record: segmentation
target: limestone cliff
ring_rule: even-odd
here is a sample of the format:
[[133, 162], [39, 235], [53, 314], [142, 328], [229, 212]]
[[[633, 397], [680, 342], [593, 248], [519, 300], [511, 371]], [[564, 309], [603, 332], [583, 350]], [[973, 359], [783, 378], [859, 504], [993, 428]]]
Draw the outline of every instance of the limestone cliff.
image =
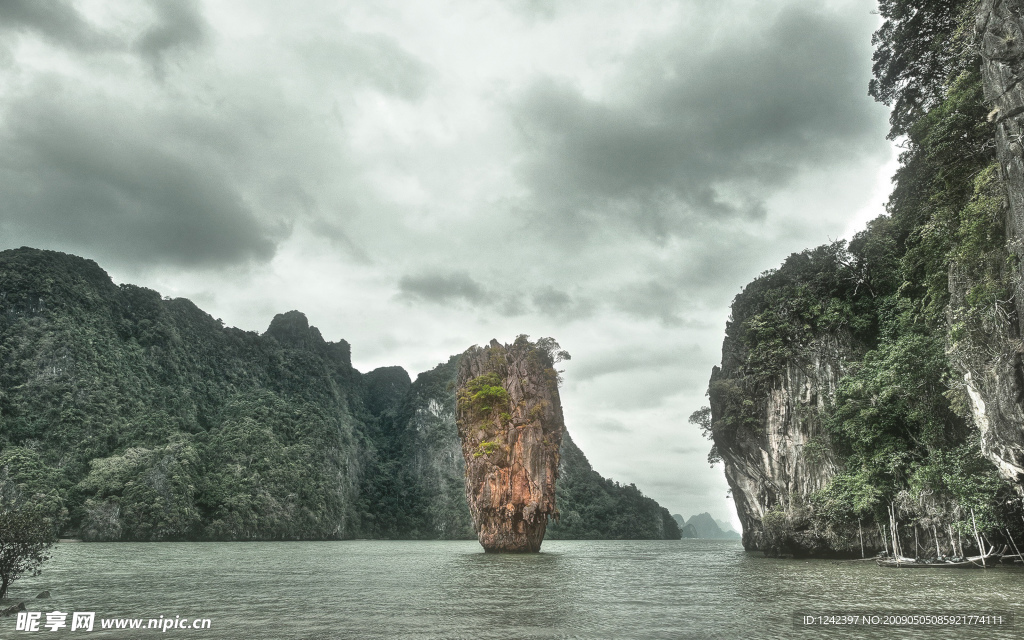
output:
[[892, 526], [903, 533], [902, 547], [916, 554], [921, 538], [937, 553], [963, 554], [976, 525], [995, 544], [1008, 544], [1023, 535], [1021, 511], [1024, 491], [1024, 369], [1019, 310], [1024, 298], [1024, 87], [1024, 0], [987, 0], [934, 3], [895, 0], [878, 5], [885, 24], [875, 34], [874, 76], [868, 93], [893, 108], [891, 137], [902, 137], [904, 148], [885, 215], [870, 222], [848, 245], [842, 242], [791, 256], [781, 268], [764, 273], [735, 298], [720, 367], [711, 377], [711, 424], [698, 421], [716, 444], [709, 459], [721, 458], [743, 523], [746, 548], [809, 554], [851, 553], [862, 539], [867, 553], [893, 541]]
[[[1024, 281], [1019, 268], [1024, 254], [1024, 86], [1024, 3], [1020, 0], [983, 0], [980, 4], [975, 25], [975, 35], [980, 46], [985, 98], [992, 108], [989, 118], [995, 125], [995, 143], [1005, 201], [1001, 211], [1006, 235], [1006, 253], [1011, 256], [1014, 267], [1005, 274], [1013, 291], [1008, 302], [992, 306], [993, 313], [962, 318], [968, 330], [964, 339], [952, 349], [956, 365], [963, 376], [974, 420], [981, 432], [982, 450], [997, 466], [1005, 477], [1024, 491], [1024, 352], [1019, 326], [1020, 307], [1024, 300]], [[975, 284], [968, 277], [950, 280], [954, 310]]]
[[[748, 355], [735, 339], [727, 337], [723, 349], [723, 366], [714, 368], [710, 385], [711, 410], [718, 426], [713, 432], [714, 442], [724, 464], [726, 477], [743, 527], [743, 545], [749, 550], [767, 550], [776, 545], [791, 551], [810, 552], [827, 550], [827, 543], [809, 530], [803, 510], [811, 494], [824, 488], [836, 473], [837, 468], [822, 427], [821, 414], [834, 399], [836, 387], [850, 357], [849, 338], [826, 334], [818, 337], [786, 362], [782, 371], [773, 377], [762, 393], [750, 387], [750, 383], [737, 376], [746, 363]], [[796, 524], [795, 531], [783, 540], [770, 540], [762, 521], [769, 512], [778, 513]], [[748, 396], [748, 415], [741, 421], [735, 401], [737, 396]]]
[[264, 335], [226, 327], [187, 300], [162, 298], [157, 292], [128, 284], [116, 285], [96, 263], [66, 254], [24, 248], [0, 252], [0, 475], [52, 505], [68, 533], [92, 540], [241, 540], [346, 538], [360, 534], [359, 482], [365, 471], [367, 418], [358, 401], [358, 372], [351, 367], [347, 342], [328, 343], [300, 312], [277, 315]]
[[443, 539], [472, 539], [475, 535], [465, 492], [465, 467], [455, 419], [456, 409], [454, 386], [459, 366], [459, 356], [452, 356], [448, 361], [418, 376], [407, 397], [408, 436], [414, 444], [410, 466], [428, 502], [429, 526], [434, 536]]
[[[714, 367], [709, 385], [710, 423], [702, 425], [715, 444], [709, 460], [721, 459], [742, 526], [744, 548], [772, 553], [824, 556], [859, 555], [862, 540], [866, 552], [883, 548], [875, 524], [899, 489], [888, 467], [880, 463], [906, 434], [886, 432], [906, 409], [900, 390], [887, 383], [904, 372], [877, 371], [863, 364], [880, 345], [878, 302], [881, 288], [870, 236], [849, 243], [840, 242], [791, 255], [780, 268], [766, 272], [746, 286], [734, 300], [723, 343], [721, 367]], [[850, 420], [836, 408], [842, 404], [856, 414]], [[851, 387], [849, 381], [863, 374], [872, 376]]]
[[564, 427], [553, 354], [540, 343], [532, 343], [521, 335], [512, 345], [502, 345], [493, 339], [488, 347], [471, 347], [461, 358], [457, 384], [457, 422], [466, 468], [466, 493], [479, 541], [487, 552], [539, 552], [549, 518], [558, 514], [555, 508], [555, 485], [558, 472], [559, 454]]

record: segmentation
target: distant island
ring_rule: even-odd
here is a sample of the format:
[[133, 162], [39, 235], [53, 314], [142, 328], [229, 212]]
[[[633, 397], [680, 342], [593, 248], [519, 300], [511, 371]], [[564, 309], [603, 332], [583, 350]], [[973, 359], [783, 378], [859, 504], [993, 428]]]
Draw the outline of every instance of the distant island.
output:
[[725, 539], [738, 540], [742, 537], [726, 523], [715, 519], [709, 513], [706, 512], [692, 516], [686, 521], [680, 513], [671, 515], [678, 525], [683, 539]]

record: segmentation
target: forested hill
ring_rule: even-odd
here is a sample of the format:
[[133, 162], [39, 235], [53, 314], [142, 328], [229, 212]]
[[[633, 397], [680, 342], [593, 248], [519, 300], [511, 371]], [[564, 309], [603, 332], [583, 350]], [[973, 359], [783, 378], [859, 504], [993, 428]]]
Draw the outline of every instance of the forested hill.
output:
[[862, 542], [870, 553], [891, 543], [890, 509], [894, 510], [908, 550], [920, 539], [949, 553], [974, 546], [974, 525], [995, 545], [1023, 539], [1021, 497], [1024, 486], [1024, 372], [1020, 333], [1022, 232], [1024, 217], [1021, 140], [1024, 94], [1019, 73], [1024, 63], [1024, 2], [884, 0], [878, 4], [885, 23], [875, 35], [876, 54], [870, 94], [893, 108], [891, 136], [904, 146], [887, 212], [850, 240], [799, 252], [746, 286], [733, 303], [721, 357], [710, 381], [711, 423], [702, 425], [715, 441], [710, 460], [722, 460], [744, 527], [744, 545], [769, 552], [860, 555]]
[[[363, 374], [353, 369], [347, 342], [329, 342], [296, 310], [275, 317], [264, 335], [227, 327], [184, 299], [168, 299], [151, 290], [128, 284], [117, 286], [95, 262], [60, 253], [25, 248], [0, 252], [0, 481], [51, 514], [65, 533], [91, 540], [216, 540], [373, 538], [472, 538], [454, 417], [454, 358], [412, 381], [403, 368], [387, 367]], [[605, 481], [570, 452], [558, 495], [564, 510], [578, 515], [577, 537], [678, 537], [678, 531], [650, 525], [663, 510], [636, 490]], [[644, 524], [629, 528], [612, 526], [608, 516], [609, 495], [620, 513], [638, 513]], [[593, 473], [592, 482], [577, 482], [576, 477]], [[604, 492], [590, 490], [595, 483], [606, 483]]]

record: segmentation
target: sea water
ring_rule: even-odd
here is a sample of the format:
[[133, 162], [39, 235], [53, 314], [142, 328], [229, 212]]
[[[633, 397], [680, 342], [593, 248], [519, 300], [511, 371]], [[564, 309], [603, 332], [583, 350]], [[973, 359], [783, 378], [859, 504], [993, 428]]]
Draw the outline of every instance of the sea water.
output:
[[[0, 637], [143, 638], [468, 638], [606, 638], [610, 639], [751, 638], [1024, 637], [1024, 569], [1005, 567], [982, 570], [916, 570], [879, 568], [869, 561], [779, 560], [748, 553], [733, 541], [684, 540], [680, 541], [546, 541], [539, 555], [486, 555], [475, 541], [366, 541], [242, 543], [65, 543], [57, 545], [41, 576], [14, 582], [10, 597], [27, 600], [27, 611], [40, 613], [40, 632], [16, 631], [16, 617], [0, 618]], [[881, 615], [903, 611], [974, 615], [992, 612], [1017, 615], [1014, 626], [926, 628], [855, 624], [804, 627], [795, 622], [804, 616]], [[73, 613], [95, 613], [93, 631], [70, 630]], [[101, 621], [138, 619], [141, 628], [101, 629]], [[52, 612], [67, 614], [66, 626], [50, 632], [44, 625]], [[30, 599], [43, 589], [51, 592], [50, 599]], [[155, 619], [159, 628], [146, 628]]]

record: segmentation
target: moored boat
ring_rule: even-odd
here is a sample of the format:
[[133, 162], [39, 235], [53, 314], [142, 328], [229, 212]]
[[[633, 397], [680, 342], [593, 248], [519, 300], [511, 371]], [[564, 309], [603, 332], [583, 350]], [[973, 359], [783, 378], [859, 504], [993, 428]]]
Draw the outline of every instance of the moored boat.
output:
[[999, 554], [994, 554], [994, 547], [984, 556], [976, 556], [964, 558], [943, 558], [921, 559], [902, 556], [892, 557], [881, 556], [876, 558], [876, 564], [881, 567], [898, 568], [942, 568], [946, 569], [965, 568], [983, 568], [999, 559]]
[[969, 559], [965, 559], [960, 561], [948, 560], [933, 560], [929, 561], [912, 558], [876, 558], [876, 564], [881, 567], [900, 568], [983, 568], [979, 555], [977, 562]]

